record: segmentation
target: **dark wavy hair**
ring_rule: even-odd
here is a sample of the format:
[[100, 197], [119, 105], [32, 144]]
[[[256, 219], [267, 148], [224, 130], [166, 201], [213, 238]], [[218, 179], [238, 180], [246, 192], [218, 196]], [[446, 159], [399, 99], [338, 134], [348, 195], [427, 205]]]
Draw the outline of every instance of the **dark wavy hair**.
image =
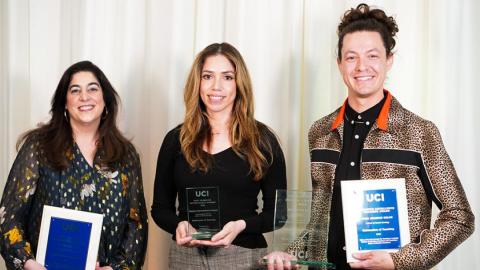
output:
[[350, 9], [345, 12], [338, 27], [338, 59], [341, 59], [341, 50], [343, 46], [343, 40], [345, 35], [353, 32], [364, 31], [371, 31], [378, 32], [381, 36], [386, 52], [388, 58], [396, 44], [394, 37], [399, 30], [394, 18], [391, 16], [387, 16], [383, 10], [379, 9], [372, 9], [366, 4], [362, 3], [355, 8]]
[[100, 162], [102, 166], [112, 166], [123, 159], [131, 145], [130, 141], [123, 136], [116, 125], [116, 118], [120, 99], [117, 93], [103, 72], [95, 65], [89, 61], [82, 61], [74, 64], [65, 71], [60, 80], [51, 101], [51, 108], [50, 110], [51, 118], [47, 123], [41, 124], [38, 128], [28, 131], [20, 137], [17, 143], [17, 150], [23, 142], [31, 137], [35, 137], [39, 141], [41, 156], [46, 164], [57, 170], [63, 170], [69, 166], [69, 161], [67, 158], [67, 154], [71, 149], [74, 143], [72, 131], [68, 116], [65, 112], [67, 91], [73, 75], [81, 71], [90, 72], [96, 77], [100, 84], [102, 90], [105, 107], [98, 131], [97, 153], [100, 150]]

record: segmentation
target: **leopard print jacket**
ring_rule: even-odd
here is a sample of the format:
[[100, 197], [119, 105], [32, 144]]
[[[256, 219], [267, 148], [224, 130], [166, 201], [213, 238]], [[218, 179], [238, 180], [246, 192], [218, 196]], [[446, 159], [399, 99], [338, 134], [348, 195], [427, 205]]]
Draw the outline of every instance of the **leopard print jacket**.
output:
[[[438, 263], [457, 246], [474, 232], [474, 216], [453, 165], [444, 147], [439, 131], [433, 123], [423, 119], [402, 107], [398, 101], [386, 90], [387, 98], [378, 118], [366, 138], [361, 157], [361, 179], [405, 178], [406, 184], [410, 233], [412, 241], [397, 252], [391, 253], [396, 269], [429, 269]], [[313, 195], [312, 214], [308, 229], [322, 230], [316, 245], [310, 245], [300, 238], [289, 247], [292, 249], [304, 245], [310, 246], [309, 253], [319, 260], [326, 260], [330, 204], [336, 166], [342, 149], [343, 121], [345, 103], [341, 108], [314, 123], [309, 132], [309, 145], [311, 157], [311, 171]], [[431, 229], [432, 201], [441, 209]]]

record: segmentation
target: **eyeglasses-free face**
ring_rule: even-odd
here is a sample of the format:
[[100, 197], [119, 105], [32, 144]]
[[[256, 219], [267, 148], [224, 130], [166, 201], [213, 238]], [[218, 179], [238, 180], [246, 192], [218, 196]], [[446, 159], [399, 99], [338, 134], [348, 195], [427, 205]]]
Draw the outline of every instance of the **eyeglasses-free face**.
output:
[[341, 54], [343, 58], [336, 60], [344, 82], [348, 88], [349, 97], [360, 99], [371, 99], [376, 101], [372, 106], [377, 102], [382, 99], [383, 95], [384, 84], [386, 76], [392, 65], [393, 61], [393, 55], [387, 56], [383, 42], [379, 33], [374, 31], [360, 31], [350, 33], [344, 36], [343, 45]]
[[231, 115], [236, 95], [236, 90], [235, 69], [231, 62], [224, 56], [220, 54], [207, 57], [203, 66], [201, 75], [200, 92], [200, 96], [206, 108], [207, 114], [212, 115], [221, 113]]
[[86, 71], [81, 71], [74, 74], [71, 79], [67, 92], [66, 101], [66, 110], [68, 111], [70, 123], [74, 129], [81, 126], [85, 127], [87, 126], [98, 127], [100, 123], [101, 117], [105, 106], [102, 89], [98, 80], [93, 73]]

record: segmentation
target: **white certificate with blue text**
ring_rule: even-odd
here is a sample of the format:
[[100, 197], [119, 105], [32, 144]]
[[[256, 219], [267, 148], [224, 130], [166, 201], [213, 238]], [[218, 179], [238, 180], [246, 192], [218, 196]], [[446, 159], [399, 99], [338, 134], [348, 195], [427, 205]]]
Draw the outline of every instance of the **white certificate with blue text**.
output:
[[347, 258], [347, 262], [354, 262], [358, 260], [353, 258], [352, 253], [379, 250], [390, 252], [394, 252], [410, 242], [410, 237], [405, 182], [403, 178], [396, 179], [360, 180], [353, 180], [341, 181], [341, 187], [345, 236]]

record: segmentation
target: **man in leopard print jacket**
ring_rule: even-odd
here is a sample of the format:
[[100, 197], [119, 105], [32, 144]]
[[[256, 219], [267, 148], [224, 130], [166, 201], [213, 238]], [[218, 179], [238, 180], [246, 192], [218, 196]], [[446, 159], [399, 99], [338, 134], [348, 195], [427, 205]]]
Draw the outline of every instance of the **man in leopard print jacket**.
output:
[[[395, 19], [379, 9], [371, 9], [367, 4], [361, 4], [345, 13], [338, 28], [338, 54], [337, 63], [344, 82], [348, 89], [348, 97], [341, 108], [314, 123], [309, 132], [309, 145], [311, 157], [311, 171], [313, 194], [310, 222], [306, 229], [313, 229], [321, 234], [315, 245], [307, 244], [305, 239], [299, 237], [287, 250], [294, 255], [294, 250], [307, 250], [311, 259], [331, 262], [336, 265], [336, 269], [407, 270], [429, 269], [438, 263], [457, 246], [474, 232], [474, 216], [452, 163], [443, 145], [439, 131], [434, 124], [406, 110], [384, 87], [385, 78], [393, 63], [394, 36], [399, 31]], [[352, 254], [358, 262], [347, 263], [346, 259], [342, 201], [340, 181], [360, 179], [385, 179], [390, 178], [405, 178], [410, 237], [410, 243], [400, 248], [397, 252], [375, 251]], [[275, 251], [264, 257], [268, 262], [268, 269], [291, 269], [291, 261], [297, 258], [286, 252]], [[432, 201], [440, 210], [431, 229]]]
[[[397, 252], [390, 254], [396, 269], [430, 269], [472, 234], [474, 229], [474, 217], [452, 163], [443, 145], [440, 133], [433, 123], [423, 119], [407, 110], [389, 93], [385, 91], [385, 101], [379, 116], [364, 141], [360, 164], [360, 179], [405, 178], [406, 184], [411, 243], [403, 247]], [[309, 145], [311, 156], [312, 187], [314, 191], [314, 200], [312, 204], [312, 227], [328, 229], [328, 219], [337, 163], [341, 155], [344, 125], [350, 124], [344, 121], [345, 104], [340, 109], [314, 123], [309, 132]], [[317, 258], [326, 259], [326, 241], [317, 246]], [[432, 201], [436, 204], [440, 211], [431, 229]]]

